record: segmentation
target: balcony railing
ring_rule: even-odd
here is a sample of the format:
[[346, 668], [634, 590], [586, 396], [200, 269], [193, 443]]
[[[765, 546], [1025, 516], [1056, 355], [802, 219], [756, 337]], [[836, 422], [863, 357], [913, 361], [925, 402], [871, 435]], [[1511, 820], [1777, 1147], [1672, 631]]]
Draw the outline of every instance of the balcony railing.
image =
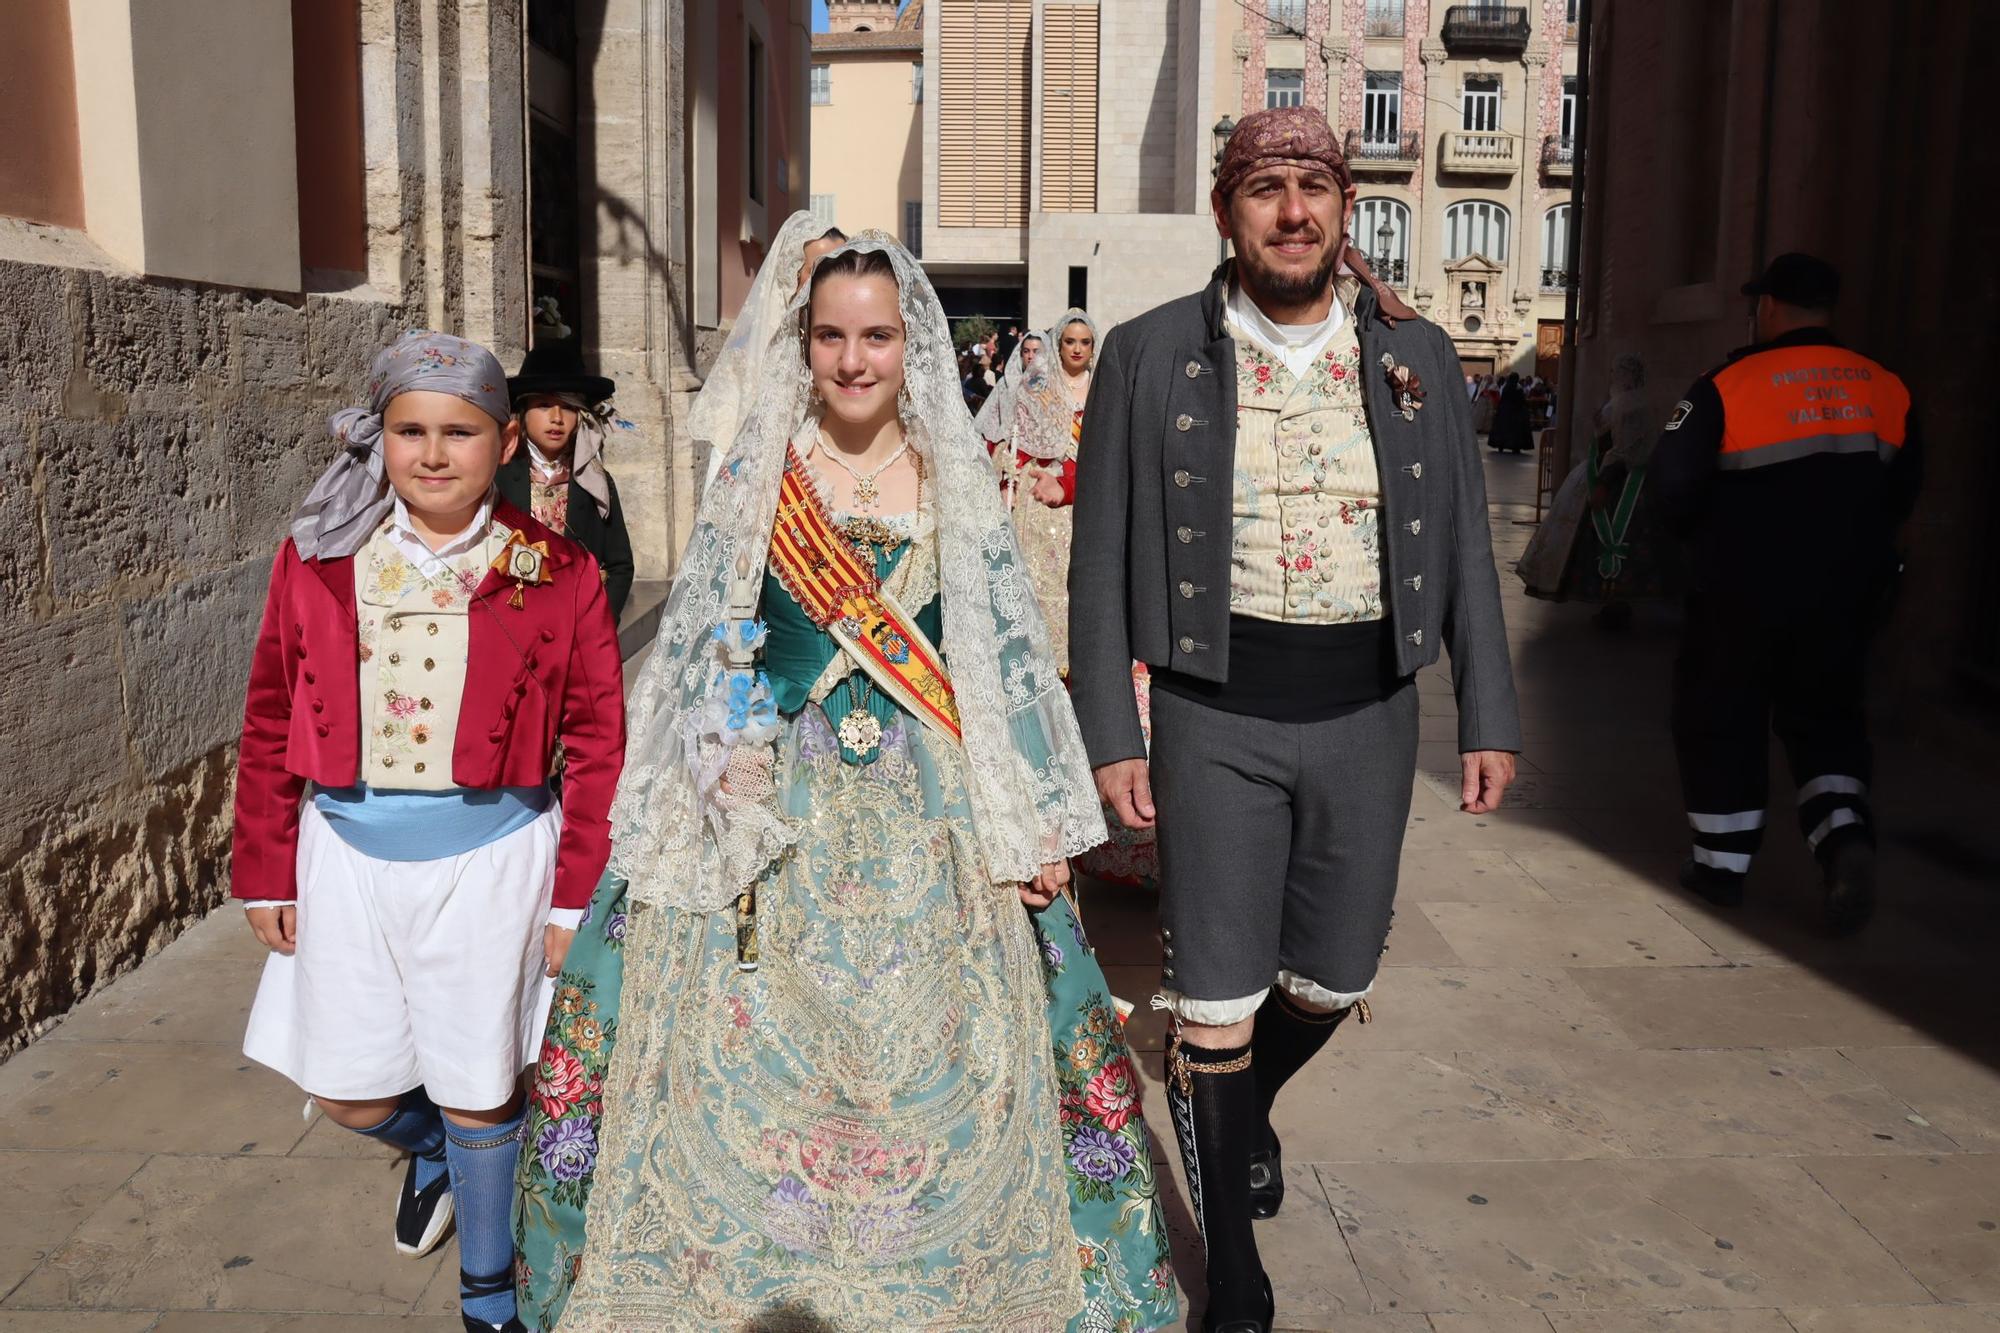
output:
[[1540, 288], [1543, 293], [1559, 293], [1566, 292], [1570, 286], [1570, 275], [1566, 269], [1558, 267], [1546, 267], [1541, 270]]
[[1365, 262], [1376, 277], [1391, 286], [1400, 288], [1408, 286], [1408, 259], [1395, 259], [1368, 257]]
[[1306, 29], [1307, 13], [1307, 0], [1265, 0], [1264, 11], [1267, 17], [1267, 32], [1276, 35], [1303, 35]]
[[1546, 175], [1567, 177], [1573, 173], [1575, 161], [1575, 140], [1571, 136], [1549, 135], [1544, 138], [1541, 157], [1541, 166]]
[[1501, 132], [1470, 131], [1447, 131], [1443, 137], [1440, 160], [1440, 170], [1468, 174], [1511, 174], [1519, 170], [1521, 154], [1519, 137]]
[[1394, 135], [1372, 135], [1360, 129], [1351, 129], [1346, 133], [1343, 152], [1351, 169], [1358, 172], [1407, 173], [1421, 160], [1421, 139], [1415, 131]]
[[1524, 50], [1530, 37], [1530, 26], [1527, 7], [1478, 3], [1453, 5], [1446, 9], [1441, 36], [1448, 50], [1453, 54], [1481, 52], [1499, 54], [1518, 54]]
[[1390, 0], [1386, 3], [1376, 0], [1369, 0], [1364, 13], [1363, 24], [1364, 37], [1399, 37], [1404, 35], [1405, 29], [1404, 0]]

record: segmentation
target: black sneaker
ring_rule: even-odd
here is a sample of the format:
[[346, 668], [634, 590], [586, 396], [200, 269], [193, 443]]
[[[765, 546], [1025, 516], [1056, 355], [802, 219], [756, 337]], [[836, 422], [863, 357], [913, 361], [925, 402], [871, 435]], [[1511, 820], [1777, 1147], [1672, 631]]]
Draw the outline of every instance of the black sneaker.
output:
[[1265, 1132], [1267, 1148], [1250, 1153], [1250, 1209], [1253, 1219], [1268, 1219], [1276, 1216], [1281, 1207], [1285, 1190], [1282, 1172], [1282, 1154], [1281, 1145], [1275, 1133], [1267, 1128]]
[[1271, 1284], [1267, 1275], [1262, 1280], [1263, 1309], [1261, 1315], [1241, 1316], [1225, 1320], [1216, 1320], [1208, 1313], [1204, 1314], [1202, 1325], [1203, 1333], [1271, 1333], [1275, 1318], [1275, 1302]]
[[481, 1320], [462, 1312], [462, 1319], [466, 1333], [527, 1333], [526, 1326], [517, 1318], [510, 1318], [505, 1324], [495, 1324]]
[[429, 1186], [419, 1189], [416, 1184], [419, 1158], [413, 1155], [409, 1160], [397, 1207], [395, 1227], [395, 1243], [398, 1252], [420, 1258], [433, 1251], [448, 1233], [455, 1213], [448, 1171], [441, 1171]]
[[1872, 917], [1876, 896], [1875, 851], [1865, 834], [1832, 840], [1822, 859], [1825, 893], [1825, 917], [1829, 930], [1837, 937], [1849, 936], [1861, 930]]
[[1715, 905], [1728, 908], [1740, 907], [1744, 900], [1744, 875], [1707, 866], [1690, 857], [1682, 865], [1679, 876], [1681, 887]]

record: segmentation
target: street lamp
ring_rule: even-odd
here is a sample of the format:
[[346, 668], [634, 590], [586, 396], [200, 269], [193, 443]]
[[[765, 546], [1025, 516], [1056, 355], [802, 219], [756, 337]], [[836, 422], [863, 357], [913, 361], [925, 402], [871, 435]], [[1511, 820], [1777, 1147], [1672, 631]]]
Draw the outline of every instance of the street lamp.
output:
[[1376, 238], [1378, 242], [1378, 269], [1382, 276], [1393, 285], [1399, 285], [1391, 267], [1391, 248], [1395, 235], [1395, 231], [1387, 216], [1386, 212], [1376, 232]]

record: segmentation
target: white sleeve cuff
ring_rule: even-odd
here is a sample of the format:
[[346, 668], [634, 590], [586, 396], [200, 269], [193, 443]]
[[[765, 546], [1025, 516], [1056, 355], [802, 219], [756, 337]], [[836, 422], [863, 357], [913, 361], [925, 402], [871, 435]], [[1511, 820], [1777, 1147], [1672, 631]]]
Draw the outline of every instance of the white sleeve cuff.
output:
[[579, 928], [587, 908], [577, 908], [571, 909], [551, 908], [548, 917], [548, 924], [573, 932]]

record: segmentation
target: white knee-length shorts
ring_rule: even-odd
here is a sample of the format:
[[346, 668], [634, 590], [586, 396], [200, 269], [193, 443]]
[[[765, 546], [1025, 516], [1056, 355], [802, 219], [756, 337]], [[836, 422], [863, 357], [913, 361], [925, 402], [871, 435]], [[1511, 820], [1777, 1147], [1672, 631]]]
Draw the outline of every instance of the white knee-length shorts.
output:
[[488, 1110], [511, 1100], [521, 1072], [535, 1060], [554, 989], [545, 972], [543, 938], [552, 896], [561, 818], [557, 807], [497, 841], [461, 855], [417, 862], [375, 860], [343, 842], [309, 801], [302, 814], [298, 854], [297, 938], [295, 954], [270, 956], [249, 1019], [243, 1053], [285, 1075], [310, 1094], [348, 1101], [393, 1097], [421, 1084], [442, 1107]]

